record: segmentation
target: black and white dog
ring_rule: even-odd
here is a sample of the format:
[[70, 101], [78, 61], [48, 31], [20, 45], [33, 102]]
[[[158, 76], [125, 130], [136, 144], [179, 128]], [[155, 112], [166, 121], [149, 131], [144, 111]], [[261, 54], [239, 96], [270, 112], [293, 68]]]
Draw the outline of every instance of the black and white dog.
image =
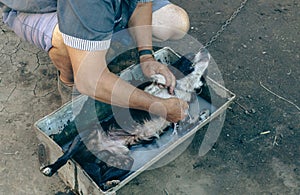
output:
[[[41, 172], [47, 176], [51, 176], [71, 158], [74, 158], [104, 191], [116, 185], [129, 173], [133, 163], [133, 159], [129, 156], [129, 147], [158, 137], [170, 123], [161, 117], [157, 117], [150, 120], [145, 120], [143, 123], [136, 126], [130, 131], [122, 129], [111, 128], [106, 131], [102, 130], [95, 125], [80, 133], [75, 137], [68, 149], [55, 163], [41, 168]], [[155, 96], [163, 98], [177, 97], [187, 102], [190, 102], [195, 89], [199, 89], [203, 84], [201, 79], [210, 62], [210, 55], [207, 50], [204, 49], [199, 51], [194, 58], [192, 65], [193, 67], [193, 71], [187, 75], [177, 80], [175, 89], [174, 90], [174, 95], [170, 95], [167, 89], [159, 87], [159, 84], [165, 84], [165, 78], [161, 75], [154, 75], [152, 78], [153, 82], [143, 90]], [[188, 120], [191, 123], [195, 122], [200, 116], [194, 116]]]

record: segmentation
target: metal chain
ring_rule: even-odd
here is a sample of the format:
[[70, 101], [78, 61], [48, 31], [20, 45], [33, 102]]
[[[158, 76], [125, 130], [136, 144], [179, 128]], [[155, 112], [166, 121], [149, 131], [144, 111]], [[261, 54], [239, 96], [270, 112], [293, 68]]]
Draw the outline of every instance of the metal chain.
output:
[[200, 50], [205, 49], [208, 47], [217, 40], [220, 36], [225, 30], [232, 22], [241, 11], [244, 7], [246, 4], [248, 0], [243, 0], [243, 2], [241, 2], [240, 6], [236, 9], [230, 17], [230, 18], [225, 21], [225, 22], [221, 27], [216, 33], [215, 35], [211, 37], [211, 38], [208, 42], [204, 44], [204, 46], [200, 48]]

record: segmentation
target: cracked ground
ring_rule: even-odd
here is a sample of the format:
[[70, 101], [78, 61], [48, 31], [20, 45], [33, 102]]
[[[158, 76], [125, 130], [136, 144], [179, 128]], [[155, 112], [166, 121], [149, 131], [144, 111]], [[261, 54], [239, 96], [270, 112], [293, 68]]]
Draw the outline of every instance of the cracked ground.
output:
[[[300, 53], [300, 3], [294, 0], [278, 1], [249, 0], [246, 6], [233, 22], [217, 40], [208, 49], [221, 71], [226, 87], [238, 96], [227, 111], [225, 123], [220, 136], [214, 146], [205, 156], [199, 157], [198, 152], [200, 144], [206, 131], [199, 131], [186, 151], [176, 159], [164, 167], [144, 172], [120, 190], [118, 194], [185, 194], [189, 195], [208, 194], [300, 194], [300, 121], [300, 94]], [[38, 142], [32, 126], [39, 119], [59, 108], [61, 100], [57, 90], [57, 82], [56, 71], [47, 54], [31, 45], [21, 40], [1, 22], [0, 29], [0, 194], [28, 195], [35, 194], [53, 194], [60, 195], [72, 193], [56, 175], [48, 179], [40, 174], [37, 156], [37, 148]], [[200, 0], [183, 1], [179, 0], [173, 1], [186, 9], [190, 15], [191, 27], [189, 34], [202, 43], [206, 43], [230, 15], [239, 5], [241, 1], [227, 0], [222, 1]]]

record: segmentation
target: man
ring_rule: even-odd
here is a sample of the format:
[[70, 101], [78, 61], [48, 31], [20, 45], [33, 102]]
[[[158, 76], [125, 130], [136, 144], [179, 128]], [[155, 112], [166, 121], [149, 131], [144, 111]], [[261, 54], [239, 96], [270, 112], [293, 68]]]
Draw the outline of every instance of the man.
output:
[[[59, 71], [59, 80], [66, 88], [71, 87], [75, 84], [78, 91], [103, 102], [124, 107], [145, 110], [164, 117], [171, 122], [177, 122], [185, 117], [184, 111], [188, 108], [187, 103], [176, 98], [164, 99], [157, 98], [138, 89], [124, 81], [108, 70], [105, 58], [111, 39], [113, 32], [129, 27], [138, 47], [140, 62], [143, 72], [148, 77], [154, 74], [161, 74], [166, 78], [166, 83], [165, 87], [169, 88], [169, 92], [173, 93], [176, 79], [167, 67], [154, 60], [151, 53], [152, 49], [152, 37], [158, 40], [177, 39], [181, 37], [189, 28], [189, 23], [187, 15], [185, 11], [179, 7], [165, 0], [120, 0], [31, 0], [1, 0], [3, 11], [3, 20], [8, 26], [14, 30], [17, 35], [43, 49], [48, 52], [51, 59]], [[152, 29], [151, 24], [170, 27], [163, 30], [158, 28]]]

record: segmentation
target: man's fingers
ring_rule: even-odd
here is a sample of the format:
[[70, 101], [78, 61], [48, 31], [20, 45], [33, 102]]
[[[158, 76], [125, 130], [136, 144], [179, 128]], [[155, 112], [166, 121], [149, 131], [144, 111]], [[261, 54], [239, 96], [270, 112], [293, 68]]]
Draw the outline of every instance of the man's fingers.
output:
[[[176, 83], [176, 79], [172, 72], [170, 71], [168, 67], [156, 61], [148, 61], [141, 64], [142, 68], [143, 71], [146, 76], [150, 77], [154, 80], [156, 81], [160, 88], [161, 87], [168, 88], [169, 93], [173, 95]], [[164, 77], [163, 79], [159, 76], [163, 76]]]
[[174, 93], [174, 91], [176, 83], [176, 79], [174, 75], [172, 73], [171, 76], [171, 84], [169, 88], [169, 93], [173, 95]]
[[165, 87], [168, 87], [169, 89], [169, 93], [172, 94], [173, 94], [176, 83], [176, 79], [174, 75], [170, 72], [171, 71], [167, 68], [163, 69], [160, 69], [160, 72], [158, 72], [164, 76], [166, 80]]
[[170, 86], [171, 82], [171, 76], [168, 70], [166, 69], [160, 69], [160, 74], [161, 74], [165, 77], [166, 81], [165, 85], [168, 87]]

